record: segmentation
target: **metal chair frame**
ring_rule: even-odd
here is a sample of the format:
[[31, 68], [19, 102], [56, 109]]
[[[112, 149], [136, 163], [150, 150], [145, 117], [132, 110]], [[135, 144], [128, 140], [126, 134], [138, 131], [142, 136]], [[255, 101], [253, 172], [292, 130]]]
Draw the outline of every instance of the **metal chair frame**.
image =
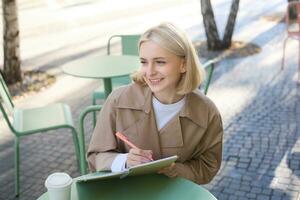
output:
[[[78, 141], [78, 137], [77, 132], [73, 124], [70, 107], [66, 104], [60, 103], [42, 107], [28, 109], [24, 109], [16, 108], [13, 103], [12, 99], [6, 84], [3, 78], [0, 74], [0, 109], [6, 122], [8, 126], [15, 136], [14, 153], [15, 177], [15, 196], [19, 196], [20, 190], [20, 150], [19, 145], [21, 137], [27, 136], [38, 133], [43, 133], [49, 130], [54, 130], [62, 128], [66, 128], [71, 130], [77, 159], [80, 169], [80, 160], [84, 160], [84, 157], [80, 158], [80, 147]], [[12, 121], [10, 118], [11, 115]]]
[[[285, 18], [286, 24], [287, 37], [284, 39], [283, 48], [283, 53], [281, 65], [281, 70], [285, 69], [284, 68], [285, 55], [285, 51], [288, 39], [294, 39], [299, 41], [299, 45], [298, 52], [299, 50], [298, 61], [298, 79], [297, 83], [300, 84], [300, 2], [290, 2], [289, 4], [288, 2], [287, 10]], [[289, 29], [291, 24], [292, 24], [290, 19], [289, 16], [289, 10], [294, 7], [295, 8], [296, 8], [297, 13], [296, 20], [296, 24], [298, 28], [297, 32]]]

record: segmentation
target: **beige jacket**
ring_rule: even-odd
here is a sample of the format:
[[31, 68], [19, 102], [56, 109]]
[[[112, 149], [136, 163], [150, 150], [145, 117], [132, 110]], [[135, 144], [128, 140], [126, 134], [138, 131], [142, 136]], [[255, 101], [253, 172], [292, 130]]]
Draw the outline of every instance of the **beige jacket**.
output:
[[115, 133], [119, 131], [126, 135], [130, 141], [142, 149], [153, 151], [153, 158], [157, 159], [175, 155], [179, 156], [176, 166], [180, 176], [201, 184], [209, 183], [219, 170], [222, 158], [222, 141], [223, 131], [221, 117], [215, 105], [204, 95], [199, 92], [193, 92], [186, 95], [186, 103], [178, 114], [159, 131], [157, 130], [154, 112], [152, 106], [152, 94], [149, 88], [133, 84], [114, 90], [106, 101], [98, 117], [96, 126], [89, 146], [87, 155], [89, 166], [92, 171], [99, 171], [110, 170], [110, 166], [118, 153], [127, 153], [131, 148], [115, 137]]

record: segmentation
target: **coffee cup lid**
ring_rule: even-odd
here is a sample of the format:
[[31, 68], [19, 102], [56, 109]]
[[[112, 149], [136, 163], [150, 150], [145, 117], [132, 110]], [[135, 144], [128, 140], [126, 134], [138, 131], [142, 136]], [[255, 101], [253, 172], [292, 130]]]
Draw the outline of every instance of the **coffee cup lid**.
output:
[[72, 179], [67, 173], [57, 172], [48, 176], [48, 177], [45, 182], [45, 186], [48, 188], [57, 188], [64, 187], [72, 183]]

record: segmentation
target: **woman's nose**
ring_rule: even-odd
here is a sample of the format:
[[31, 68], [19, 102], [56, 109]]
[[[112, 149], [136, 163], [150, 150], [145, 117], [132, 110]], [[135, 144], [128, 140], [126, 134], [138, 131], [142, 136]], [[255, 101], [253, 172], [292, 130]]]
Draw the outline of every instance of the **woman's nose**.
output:
[[153, 75], [154, 75], [156, 71], [155, 70], [155, 66], [153, 64], [149, 64], [147, 70], [147, 74], [148, 76]]

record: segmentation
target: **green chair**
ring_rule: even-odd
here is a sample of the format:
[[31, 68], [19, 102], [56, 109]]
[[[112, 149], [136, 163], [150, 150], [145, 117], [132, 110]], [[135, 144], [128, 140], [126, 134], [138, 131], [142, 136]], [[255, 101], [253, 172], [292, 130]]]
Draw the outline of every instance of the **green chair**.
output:
[[84, 120], [87, 115], [88, 114], [92, 112], [95, 116], [95, 113], [100, 111], [102, 107], [102, 105], [92, 105], [94, 106], [89, 106], [85, 108], [83, 112], [82, 111], [80, 115], [79, 128], [79, 137], [80, 155], [81, 153], [80, 157], [85, 159], [81, 159], [81, 164], [80, 162], [81, 168], [81, 173], [82, 175], [87, 174], [88, 170], [87, 169], [87, 163], [85, 157], [85, 142], [84, 125]]
[[141, 35], [140, 34], [137, 34], [133, 35], [114, 35], [109, 38], [107, 45], [107, 54], [109, 55], [112, 53], [110, 52], [111, 46], [111, 40], [115, 38], [119, 38], [121, 39], [122, 53], [124, 55], [139, 55], [138, 44], [139, 40]]
[[15, 195], [19, 197], [20, 183], [20, 176], [19, 178], [20, 166], [19, 145], [21, 137], [31, 135], [37, 133], [44, 133], [45, 131], [58, 129], [63, 128], [71, 129], [76, 155], [79, 164], [80, 162], [80, 156], [78, 139], [77, 132], [73, 125], [70, 107], [68, 105], [60, 103], [42, 107], [28, 109], [24, 109], [16, 108], [13, 103], [7, 86], [4, 81], [2, 76], [0, 74], [0, 98], [0, 109], [6, 122], [8, 126], [15, 136], [15, 154], [14, 158], [15, 168]]
[[[111, 55], [111, 41], [116, 38], [120, 38], [121, 40], [121, 51], [122, 55], [139, 55], [138, 43], [140, 38], [140, 35], [114, 35], [109, 38], [107, 45], [107, 55]], [[132, 81], [131, 80], [129, 76], [123, 76], [125, 77], [121, 77], [113, 78], [112, 81], [113, 87], [117, 87], [128, 84]], [[93, 92], [92, 101], [92, 105], [96, 105], [97, 98], [98, 99], [104, 99], [105, 97], [103, 90], [104, 89], [100, 87]], [[96, 118], [96, 113], [95, 113], [93, 118], [94, 124], [95, 126]]]
[[[211, 60], [207, 61], [207, 62], [203, 64], [203, 68], [205, 69], [207, 77], [206, 76], [206, 80], [204, 84], [203, 91], [206, 96], [208, 92], [208, 90], [210, 85], [214, 70], [215, 66], [215, 64], [219, 61], [217, 60]], [[200, 88], [198, 89], [202, 89], [202, 85], [198, 87]]]

